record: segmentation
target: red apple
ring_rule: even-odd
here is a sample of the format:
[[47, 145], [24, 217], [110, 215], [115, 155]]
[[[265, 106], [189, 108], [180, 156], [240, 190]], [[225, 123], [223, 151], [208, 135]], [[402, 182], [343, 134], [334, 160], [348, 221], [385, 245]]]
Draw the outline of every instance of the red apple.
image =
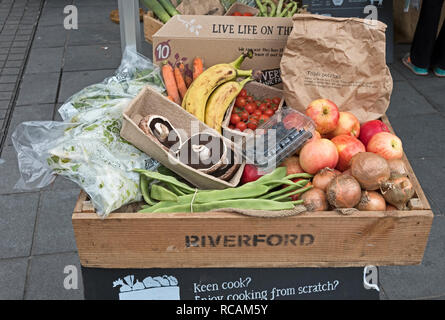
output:
[[340, 171], [343, 172], [350, 168], [350, 161], [355, 154], [362, 152], [366, 152], [366, 149], [362, 142], [356, 138], [349, 135], [341, 135], [330, 140], [336, 145], [339, 156], [339, 161], [336, 168]]
[[356, 116], [349, 112], [340, 112], [339, 120], [338, 123], [337, 128], [332, 132], [328, 134], [334, 137], [342, 135], [350, 135], [350, 136], [358, 138], [360, 134], [360, 123]]
[[371, 139], [374, 135], [380, 132], [391, 132], [388, 128], [382, 121], [378, 120], [374, 120], [367, 122], [361, 126], [359, 139], [360, 139], [365, 146], [366, 147]]
[[315, 174], [322, 169], [327, 168], [327, 167], [333, 169], [337, 166], [339, 155], [336, 147], [334, 143], [329, 140], [325, 139], [318, 139], [305, 144], [300, 153], [300, 165], [304, 171], [310, 174]]
[[321, 134], [326, 134], [335, 130], [338, 124], [339, 119], [340, 115], [337, 105], [333, 102], [327, 99], [319, 99], [314, 101], [307, 107], [306, 111], [306, 115], [312, 119], [315, 123], [317, 131]]
[[401, 159], [403, 156], [403, 148], [402, 141], [398, 137], [393, 134], [386, 132], [381, 132], [374, 135], [369, 142], [367, 146], [367, 151], [375, 153], [379, 155], [388, 160], [397, 159]]

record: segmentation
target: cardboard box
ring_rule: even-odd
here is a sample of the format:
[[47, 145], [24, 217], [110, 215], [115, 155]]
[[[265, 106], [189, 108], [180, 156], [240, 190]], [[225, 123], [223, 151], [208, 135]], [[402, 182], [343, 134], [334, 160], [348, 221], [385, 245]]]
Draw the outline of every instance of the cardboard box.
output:
[[[238, 166], [236, 172], [229, 181], [225, 181], [195, 169], [181, 162], [165, 149], [157, 139], [144, 133], [138, 126], [142, 118], [148, 115], [156, 115], [167, 118], [173, 127], [178, 130], [183, 143], [193, 134], [207, 132], [211, 134], [221, 136], [217, 132], [198, 120], [184, 109], [171, 101], [148, 86], [146, 86], [132, 101], [123, 112], [123, 122], [121, 132], [121, 136], [139, 149], [143, 151], [200, 189], [223, 189], [229, 187], [236, 187], [241, 179], [245, 164], [240, 155], [236, 154]], [[229, 140], [225, 139], [225, 143], [228, 148], [235, 150], [233, 143]]]
[[198, 56], [204, 59], [205, 68], [220, 63], [226, 63], [234, 60], [250, 48], [254, 51], [254, 59], [246, 59], [242, 66], [243, 69], [250, 69], [261, 70], [263, 74], [261, 82], [267, 85], [281, 86], [280, 67], [280, 62], [289, 35], [292, 29], [292, 18], [286, 18], [242, 17], [222, 16], [175, 16], [153, 36], [153, 59], [156, 64], [161, 65], [164, 61], [168, 61], [172, 64], [183, 62], [187, 71], [191, 72], [193, 59]]

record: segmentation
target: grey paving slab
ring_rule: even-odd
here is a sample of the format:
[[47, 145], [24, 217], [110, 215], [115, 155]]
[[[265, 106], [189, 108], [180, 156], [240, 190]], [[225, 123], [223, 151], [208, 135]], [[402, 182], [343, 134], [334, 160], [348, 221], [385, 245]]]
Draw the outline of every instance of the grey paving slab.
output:
[[[57, 176], [57, 177], [51, 187], [51, 190], [55, 191], [66, 190], [75, 190], [75, 192], [74, 193], [78, 195], [80, 192], [80, 188], [77, 184], [62, 176]], [[76, 198], [77, 200], [77, 195]]]
[[[0, 259], [4, 258], [25, 257], [30, 255], [33, 237], [35, 221], [39, 199], [39, 193], [23, 193], [19, 194], [0, 195], [0, 233], [2, 236], [2, 241], [0, 241]], [[3, 171], [2, 167], [7, 165], [4, 164], [0, 166], [0, 171]], [[8, 162], [11, 160], [2, 158]]]
[[121, 51], [120, 44], [109, 44], [107, 45], [74, 46], [72, 46], [67, 48], [65, 59], [64, 70], [69, 71], [95, 70], [104, 69], [115, 69], [120, 65], [121, 55]]
[[0, 260], [0, 300], [21, 300], [24, 296], [25, 284], [28, 262], [28, 258], [20, 258], [16, 259]]
[[406, 266], [384, 267], [380, 267], [380, 281], [389, 299], [410, 299], [426, 297], [436, 297], [445, 295], [445, 278], [443, 275], [445, 263], [445, 231], [445, 217], [441, 216], [436, 216], [434, 221], [422, 264], [418, 266]]
[[435, 158], [413, 159], [410, 162], [417, 177], [422, 186], [422, 188], [426, 195], [434, 213], [437, 215], [445, 215], [445, 200], [442, 186], [445, 179], [445, 163], [442, 158], [437, 157]]
[[56, 25], [63, 25], [63, 21], [65, 17], [65, 15], [63, 11], [63, 7], [48, 7], [44, 6], [44, 7], [39, 20], [39, 25], [41, 26]]
[[[25, 300], [80, 300], [84, 299], [82, 278], [80, 265], [78, 257], [76, 253], [64, 253], [66, 254], [45, 255], [32, 257], [30, 261], [30, 270], [27, 285], [26, 283]], [[64, 288], [64, 280], [67, 275], [64, 272], [66, 266], [76, 266], [78, 273], [78, 290], [68, 290]]]
[[9, 106], [9, 100], [0, 100], [0, 109], [7, 109]]
[[46, 0], [44, 6], [45, 7], [56, 7], [58, 8], [63, 7], [61, 8], [65, 7], [65, 6], [73, 3], [73, 0]]
[[74, 0], [74, 3], [75, 5], [80, 7], [85, 6], [100, 6], [113, 5], [113, 3], [116, 7], [117, 9], [117, 0]]
[[9, 100], [11, 98], [13, 93], [11, 92], [0, 92], [0, 99], [3, 100]]
[[65, 102], [68, 98], [82, 89], [92, 84], [98, 83], [103, 81], [107, 77], [114, 75], [114, 69], [110, 69], [106, 70], [85, 71], [67, 72], [63, 72], [58, 102]]
[[36, 232], [32, 252], [33, 255], [57, 253], [72, 251], [77, 251], [71, 220], [72, 212], [79, 194], [79, 190], [75, 189], [65, 190], [63, 188], [55, 191], [46, 191], [41, 194], [41, 203], [37, 218]]
[[52, 47], [64, 47], [69, 31], [65, 30], [62, 24], [53, 26], [38, 26], [34, 39], [33, 44], [33, 48]]
[[13, 114], [9, 128], [8, 132], [7, 145], [12, 146], [11, 136], [14, 131], [19, 124], [26, 121], [51, 121], [53, 116], [54, 108], [54, 104], [34, 104], [31, 105], [16, 107]]
[[59, 77], [59, 73], [41, 73], [37, 74], [28, 74], [24, 76], [20, 87], [20, 91], [19, 96], [17, 101], [17, 105], [25, 105], [41, 103], [54, 103], [56, 99]]
[[64, 49], [63, 47], [59, 47], [55, 48], [33, 48], [30, 53], [26, 67], [25, 74], [41, 73], [48, 72], [58, 72], [62, 69], [62, 64]]
[[434, 77], [423, 78], [419, 78], [411, 81], [412, 85], [434, 105], [440, 112], [445, 113], [445, 91], [444, 93], [445, 85], [445, 78], [438, 78], [434, 76]]
[[389, 117], [397, 135], [402, 139], [405, 152], [410, 160], [424, 158], [422, 157], [430, 158], [437, 157], [438, 154], [444, 154], [445, 150], [445, 135], [441, 134], [441, 128], [444, 128], [445, 124], [445, 117], [439, 113], [434, 113], [411, 116]]
[[13, 90], [15, 87], [15, 83], [3, 83], [5, 84], [0, 84], [0, 91], [4, 92], [5, 91], [13, 91]]
[[0, 109], [0, 118], [1, 120], [5, 119], [5, 117], [7, 113], [8, 110], [6, 109]]
[[18, 76], [16, 75], [1, 75], [0, 78], [0, 84], [3, 83], [15, 83], [17, 80]]
[[15, 61], [6, 61], [5, 65], [3, 66], [6, 68], [17, 67], [21, 67], [23, 63], [23, 61], [17, 60]]
[[436, 111], [428, 102], [423, 95], [419, 94], [415, 88], [407, 81], [398, 81], [394, 83], [394, 87], [389, 108], [387, 111], [388, 116], [392, 119], [395, 119], [402, 116], [414, 116], [416, 115], [433, 113]]
[[117, 2], [114, 6], [111, 1], [107, 5], [101, 6], [102, 5], [94, 6], [78, 6], [78, 20], [81, 29], [84, 24], [106, 24], [110, 26], [113, 24], [119, 26], [110, 20], [110, 15], [111, 11], [117, 9]]
[[99, 45], [101, 44], [106, 45], [112, 43], [120, 43], [120, 32], [119, 25], [110, 22], [105, 24], [80, 24], [78, 30], [71, 30], [69, 39], [68, 40], [68, 46], [83, 45]]

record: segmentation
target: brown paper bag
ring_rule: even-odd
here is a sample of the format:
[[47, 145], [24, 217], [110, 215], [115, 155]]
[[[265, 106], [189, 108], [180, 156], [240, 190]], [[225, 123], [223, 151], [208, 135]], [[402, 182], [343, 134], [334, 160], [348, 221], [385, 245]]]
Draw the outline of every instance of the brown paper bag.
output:
[[341, 111], [350, 111], [362, 122], [380, 118], [388, 108], [393, 87], [392, 77], [386, 64], [385, 53], [385, 35], [386, 25], [378, 21], [372, 22], [356, 18], [337, 18], [306, 14], [293, 16], [293, 30], [288, 39], [281, 63], [281, 68], [286, 104], [304, 113], [307, 106], [315, 99], [324, 98], [331, 100], [337, 104]]
[[177, 8], [178, 11], [183, 15], [224, 15], [225, 11], [219, 0], [183, 0]]

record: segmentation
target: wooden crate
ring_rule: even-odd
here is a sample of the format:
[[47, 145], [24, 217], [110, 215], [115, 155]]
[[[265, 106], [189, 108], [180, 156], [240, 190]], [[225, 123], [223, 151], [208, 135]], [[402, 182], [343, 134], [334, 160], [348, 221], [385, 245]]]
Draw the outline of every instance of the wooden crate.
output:
[[[358, 212], [345, 217], [333, 211], [308, 213], [293, 217], [272, 219], [248, 217], [224, 212], [191, 213], [145, 214], [136, 213], [140, 204], [130, 205], [104, 219], [98, 217], [85, 193], [81, 193], [73, 213], [72, 220], [79, 256], [83, 267], [114, 268], [174, 268], [215, 267], [268, 267], [346, 267], [372, 265], [409, 265], [421, 263], [433, 219], [433, 213], [417, 179], [405, 155], [404, 160], [421, 206], [420, 210], [389, 212]], [[390, 127], [388, 120], [384, 116], [383, 121]]]

